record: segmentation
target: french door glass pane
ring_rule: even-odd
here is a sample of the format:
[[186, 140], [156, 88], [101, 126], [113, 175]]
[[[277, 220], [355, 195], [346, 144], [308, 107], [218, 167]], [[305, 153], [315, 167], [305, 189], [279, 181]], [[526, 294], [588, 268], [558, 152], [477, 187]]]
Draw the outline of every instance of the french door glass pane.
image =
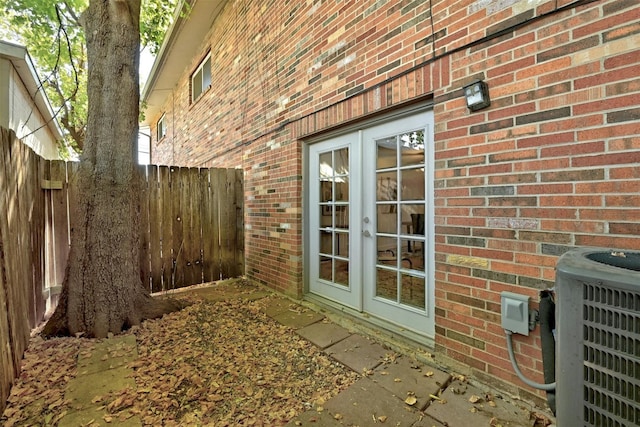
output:
[[[382, 233], [392, 234], [396, 232], [397, 222], [397, 212], [395, 212], [395, 205], [378, 204], [376, 208], [377, 214], [377, 232]], [[390, 212], [392, 206], [394, 211]]]
[[319, 175], [318, 180], [320, 229], [318, 230], [320, 241], [320, 278], [333, 284], [345, 287], [349, 285], [349, 196], [350, 192], [349, 152], [347, 147], [321, 153], [318, 157], [319, 165]]
[[332, 258], [325, 256], [320, 256], [320, 260], [319, 278], [328, 281], [333, 281], [333, 273]]
[[377, 140], [376, 199], [376, 241], [377, 259], [375, 296], [390, 302], [425, 310], [425, 262], [424, 249], [425, 175], [424, 132], [419, 130]]
[[397, 174], [395, 170], [394, 171], [378, 172], [377, 175], [377, 192], [376, 199], [379, 201], [396, 201], [398, 196], [397, 191]]
[[420, 131], [411, 132], [400, 135], [401, 148], [402, 152], [401, 161], [401, 166], [419, 165], [423, 165], [425, 160], [424, 141], [424, 130], [418, 130]]
[[401, 274], [401, 292], [400, 303], [423, 309], [425, 308], [425, 281], [424, 277], [420, 277], [407, 274]]
[[397, 272], [393, 270], [378, 267], [376, 270], [376, 297], [379, 297], [390, 300], [394, 302], [397, 300]]
[[424, 176], [424, 172], [423, 168], [417, 168], [415, 169], [405, 169], [401, 171], [401, 180], [402, 184], [401, 189], [401, 200], [425, 200]]
[[348, 286], [349, 284], [349, 262], [346, 260], [335, 259], [335, 273], [334, 282], [339, 285]]
[[377, 154], [377, 169], [392, 168], [397, 165], [397, 146], [396, 137], [387, 138], [376, 140]]

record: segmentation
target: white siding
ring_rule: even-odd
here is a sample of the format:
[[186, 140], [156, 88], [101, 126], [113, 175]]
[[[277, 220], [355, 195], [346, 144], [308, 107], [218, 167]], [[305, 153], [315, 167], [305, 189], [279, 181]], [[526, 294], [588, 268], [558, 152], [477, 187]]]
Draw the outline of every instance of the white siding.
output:
[[59, 159], [55, 138], [46, 122], [32, 100], [34, 94], [30, 94], [17, 73], [14, 67], [10, 68], [8, 87], [9, 103], [9, 118], [8, 122], [9, 126], [23, 142], [32, 148], [36, 153], [45, 158], [50, 159]]

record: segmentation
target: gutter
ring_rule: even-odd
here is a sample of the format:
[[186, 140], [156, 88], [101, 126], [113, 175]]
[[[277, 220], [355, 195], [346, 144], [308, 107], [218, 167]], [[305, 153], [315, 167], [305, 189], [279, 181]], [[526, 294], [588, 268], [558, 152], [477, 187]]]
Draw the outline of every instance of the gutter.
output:
[[191, 9], [197, 0], [180, 0], [176, 8], [173, 21], [166, 33], [169, 37], [165, 37], [158, 53], [154, 61], [153, 65], [140, 96], [141, 102], [147, 102], [148, 98], [153, 87], [154, 87], [158, 77], [158, 72], [164, 65], [169, 55], [169, 51], [174, 44], [178, 36], [179, 30], [188, 19], [188, 15], [184, 17], [181, 12], [187, 3]]

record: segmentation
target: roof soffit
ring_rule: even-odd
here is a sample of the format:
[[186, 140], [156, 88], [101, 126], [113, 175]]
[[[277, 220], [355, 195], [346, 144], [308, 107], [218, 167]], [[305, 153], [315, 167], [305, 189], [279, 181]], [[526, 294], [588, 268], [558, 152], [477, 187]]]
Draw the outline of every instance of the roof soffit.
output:
[[176, 11], [180, 11], [185, 3], [189, 3], [190, 11], [186, 16], [182, 16], [178, 13], [167, 33], [142, 91], [141, 99], [146, 105], [144, 125], [148, 125], [148, 121], [157, 115], [165, 102], [176, 86], [180, 78], [189, 66], [224, 5], [227, 0], [182, 0]]

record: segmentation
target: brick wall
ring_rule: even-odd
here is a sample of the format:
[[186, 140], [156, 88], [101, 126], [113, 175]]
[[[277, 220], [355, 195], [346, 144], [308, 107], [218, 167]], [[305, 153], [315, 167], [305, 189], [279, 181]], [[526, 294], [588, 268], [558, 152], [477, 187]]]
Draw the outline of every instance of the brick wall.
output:
[[[487, 375], [518, 384], [509, 362], [499, 318], [500, 291], [524, 292], [537, 300], [538, 290], [554, 285], [557, 257], [574, 246], [598, 246], [640, 249], [638, 197], [640, 186], [640, 84], [640, 51], [635, 47], [640, 40], [639, 9], [637, 2], [595, 2], [538, 19], [512, 32], [449, 55], [452, 83], [445, 91], [458, 89], [471, 78], [482, 78], [489, 83], [493, 105], [482, 112], [468, 113], [459, 96], [436, 104], [437, 147], [436, 216], [438, 278], [437, 289], [437, 349]], [[517, 339], [517, 354], [535, 356], [530, 358], [519, 357], [523, 371], [530, 377], [542, 382], [538, 334]]]
[[[436, 125], [436, 350], [439, 355], [461, 361], [486, 381], [503, 381], [528, 398], [540, 395], [521, 386], [510, 367], [500, 320], [499, 293], [504, 290], [527, 294], [536, 299], [539, 290], [553, 284], [557, 257], [574, 246], [590, 245], [640, 249], [640, 53], [640, 5], [634, 0], [583, 2], [568, 1], [464, 0], [457, 1], [257, 2], [229, 1], [164, 108], [169, 118], [167, 138], [152, 147], [154, 162], [188, 165], [242, 167], [245, 172], [246, 274], [290, 295], [302, 295], [302, 137], [417, 100], [433, 100]], [[189, 75], [209, 50], [213, 57], [212, 88], [193, 106], [189, 100]], [[518, 338], [515, 347], [523, 372], [533, 379], [542, 382], [539, 337]], [[479, 77], [489, 83], [492, 106], [472, 114], [465, 106], [461, 86]]]

